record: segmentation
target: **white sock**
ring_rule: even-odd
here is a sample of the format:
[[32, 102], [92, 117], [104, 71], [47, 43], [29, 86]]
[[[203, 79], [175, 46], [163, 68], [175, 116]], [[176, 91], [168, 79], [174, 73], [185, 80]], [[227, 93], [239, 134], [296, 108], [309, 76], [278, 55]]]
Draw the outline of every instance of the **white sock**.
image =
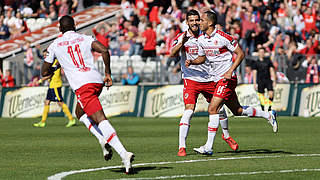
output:
[[86, 114], [82, 115], [84, 116], [81, 116], [79, 120], [83, 123], [85, 124], [85, 125], [94, 136], [98, 139], [99, 143], [104, 145], [106, 142], [106, 140], [104, 140], [102, 133], [96, 124], [89, 118], [88, 118]]
[[186, 137], [187, 139], [190, 124], [190, 120], [193, 114], [193, 110], [189, 109], [188, 109], [186, 110], [185, 110], [181, 118], [179, 125], [179, 149], [183, 147], [184, 148], [186, 148]]
[[263, 111], [252, 107], [250, 106], [243, 106], [243, 110], [242, 115], [253, 117], [262, 117], [268, 120], [270, 117], [270, 113], [268, 112]]
[[226, 112], [224, 107], [222, 107], [219, 112], [219, 117], [220, 123], [224, 137], [227, 138], [229, 138], [230, 134], [229, 136], [228, 125], [228, 120]]
[[122, 159], [124, 159], [126, 151], [126, 150], [120, 141], [117, 135], [115, 130], [111, 124], [110, 124], [108, 120], [104, 120], [100, 122], [98, 126], [101, 131], [103, 135], [104, 139], [106, 139], [109, 145], [115, 149], [118, 154], [119, 154]]
[[228, 125], [228, 118], [227, 118], [220, 120], [220, 124], [223, 132], [224, 138], [227, 138], [225, 139], [229, 138], [230, 134], [229, 136]]
[[219, 126], [219, 114], [212, 114], [214, 115], [209, 115], [208, 130], [208, 134], [207, 141], [205, 145], [205, 147], [207, 150], [211, 150], [213, 145], [215, 136]]

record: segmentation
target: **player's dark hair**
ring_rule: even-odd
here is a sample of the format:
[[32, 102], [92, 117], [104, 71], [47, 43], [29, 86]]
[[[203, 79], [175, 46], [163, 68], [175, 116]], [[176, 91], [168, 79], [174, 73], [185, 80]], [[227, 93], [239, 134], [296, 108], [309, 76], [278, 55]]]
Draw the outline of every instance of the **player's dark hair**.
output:
[[200, 19], [200, 15], [198, 11], [193, 9], [191, 9], [191, 10], [187, 12], [186, 17], [187, 21], [189, 17], [190, 16], [195, 15], [199, 17]]
[[66, 15], [62, 17], [61, 17], [59, 21], [60, 26], [60, 30], [63, 34], [64, 33], [68, 31], [75, 31], [75, 24], [74, 20], [71, 16], [67, 15]]
[[45, 49], [41, 52], [43, 53], [47, 53], [48, 51], [49, 50]]
[[151, 27], [153, 27], [151, 22], [149, 22], [147, 23], [147, 27], [153, 28]]
[[217, 23], [217, 16], [215, 12], [213, 11], [207, 11], [204, 13], [206, 13], [209, 20], [213, 23], [213, 28]]

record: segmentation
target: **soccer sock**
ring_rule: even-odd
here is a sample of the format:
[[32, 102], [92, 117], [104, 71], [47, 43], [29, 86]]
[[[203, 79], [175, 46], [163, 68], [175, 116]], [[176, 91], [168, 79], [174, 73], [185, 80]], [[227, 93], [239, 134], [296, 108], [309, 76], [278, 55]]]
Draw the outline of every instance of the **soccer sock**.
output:
[[50, 105], [45, 105], [44, 108], [41, 122], [44, 123], [45, 123], [47, 118], [50, 107]]
[[103, 137], [102, 133], [98, 127], [93, 121], [92, 123], [92, 120], [88, 118], [86, 114], [84, 114], [84, 115], [80, 117], [79, 121], [80, 121], [85, 124], [85, 125], [89, 130], [98, 140], [100, 144], [105, 144], [106, 142]]
[[108, 120], [104, 120], [100, 122], [98, 126], [102, 133], [105, 140], [106, 139], [108, 143], [108, 144], [114, 148], [123, 160], [125, 157], [125, 153], [127, 152], [126, 150], [120, 141], [117, 135], [115, 130], [111, 124], [110, 124]]
[[68, 106], [64, 103], [63, 102], [62, 109], [63, 111], [65, 115], [66, 115], [69, 120], [69, 121], [73, 120], [73, 118], [69, 110]]
[[222, 107], [219, 112], [219, 117], [220, 123], [224, 137], [227, 138], [229, 138], [230, 134], [229, 136], [228, 125], [228, 120], [226, 112], [224, 107]]
[[224, 138], [227, 138], [225, 139], [229, 138], [230, 134], [229, 136], [228, 125], [228, 118], [227, 118], [220, 120], [221, 127], [223, 132]]
[[268, 104], [269, 104], [268, 112], [269, 111], [271, 111], [273, 103], [273, 98], [269, 98]]
[[266, 97], [261, 93], [257, 93], [258, 95], [261, 107], [261, 108], [264, 112], [264, 107], [266, 103]]
[[193, 110], [189, 109], [188, 109], [186, 110], [185, 110], [181, 118], [179, 125], [179, 149], [183, 147], [185, 148], [186, 146], [186, 140], [188, 133], [190, 124], [190, 120], [193, 114]]
[[207, 141], [205, 145], [205, 147], [207, 150], [211, 150], [213, 145], [215, 136], [218, 129], [219, 123], [219, 114], [212, 114], [214, 115], [209, 115], [208, 130], [208, 134]]
[[242, 106], [243, 110], [242, 114], [243, 116], [258, 117], [262, 117], [268, 120], [270, 116], [271, 115], [267, 112], [254, 108], [250, 106]]

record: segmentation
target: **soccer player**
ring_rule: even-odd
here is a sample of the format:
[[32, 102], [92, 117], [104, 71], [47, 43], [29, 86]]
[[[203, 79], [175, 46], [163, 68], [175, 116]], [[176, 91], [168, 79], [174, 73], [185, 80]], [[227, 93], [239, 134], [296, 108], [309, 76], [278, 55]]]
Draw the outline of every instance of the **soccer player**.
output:
[[[67, 105], [63, 102], [63, 100], [61, 92], [62, 84], [61, 73], [61, 69], [57, 60], [55, 60], [52, 66], [52, 68], [56, 69], [51, 76], [44, 77], [39, 80], [39, 84], [48, 79], [49, 79], [50, 83], [49, 84], [49, 88], [47, 92], [47, 94], [45, 102], [45, 106], [43, 112], [42, 119], [39, 123], [34, 123], [33, 126], [38, 127], [45, 127], [46, 123], [46, 121], [49, 111], [51, 102], [57, 102], [58, 104], [62, 109], [64, 113], [67, 117], [69, 121], [66, 127], [70, 127], [76, 125], [76, 121], [75, 120], [72, 116], [69, 110]], [[45, 59], [47, 55], [47, 50], [44, 50], [43, 55]]]
[[[278, 132], [278, 127], [276, 119], [276, 111], [266, 112], [262, 111], [249, 106], [241, 106], [238, 100], [235, 90], [237, 83], [237, 78], [234, 71], [242, 61], [244, 57], [244, 53], [235, 40], [229, 35], [215, 28], [217, 20], [217, 15], [212, 11], [207, 11], [201, 15], [200, 24], [200, 29], [205, 33], [198, 38], [198, 58], [194, 60], [186, 60], [185, 64], [187, 68], [191, 65], [197, 65], [205, 63], [207, 58], [211, 65], [210, 74], [214, 75], [215, 79], [215, 90], [214, 95], [209, 106], [209, 110], [213, 112], [212, 118], [210, 120], [214, 128], [218, 128], [219, 117], [218, 113], [221, 107], [225, 104], [232, 111], [234, 115], [239, 115], [255, 117], [262, 117], [268, 120], [272, 127], [274, 132]], [[206, 142], [206, 145], [193, 149], [197, 152], [202, 154], [211, 149]], [[215, 134], [211, 134], [211, 136], [208, 136], [208, 141], [214, 142]], [[232, 55], [233, 51], [237, 56], [234, 62], [232, 60]]]
[[[42, 76], [50, 75], [55, 70], [51, 67], [54, 59], [58, 59], [59, 63], [64, 70], [65, 73], [70, 85], [77, 97], [76, 115], [80, 120], [85, 123], [92, 133], [92, 130], [96, 128], [96, 132], [101, 132], [103, 138], [107, 143], [105, 147], [110, 156], [108, 158], [112, 156], [110, 145], [120, 156], [125, 168], [125, 173], [130, 173], [132, 169], [131, 163], [134, 159], [134, 155], [126, 150], [120, 141], [115, 130], [106, 117], [103, 111], [102, 107], [98, 98], [104, 86], [108, 87], [112, 86], [112, 82], [110, 66], [110, 55], [107, 48], [90, 36], [77, 33], [74, 31], [76, 30], [74, 20], [71, 16], [65, 15], [59, 19], [60, 30], [63, 35], [55, 40], [50, 45], [48, 48], [48, 54], [42, 67]], [[105, 76], [103, 80], [100, 74], [95, 68], [91, 50], [101, 53], [105, 66]], [[94, 124], [95, 128], [89, 126], [93, 124], [88, 123], [91, 119]]]
[[[265, 51], [263, 47], [260, 47], [258, 51], [259, 56], [257, 61], [253, 64], [253, 77], [254, 87], [258, 92], [258, 94], [261, 105], [262, 110], [264, 110], [264, 107], [267, 103], [269, 106], [268, 111], [271, 111], [274, 92], [272, 88], [276, 86], [276, 75], [274, 67], [270, 59], [270, 58], [265, 57]], [[265, 88], [267, 88], [268, 92], [268, 99], [264, 96]]]
[[[186, 140], [188, 133], [191, 119], [195, 109], [198, 96], [201, 92], [209, 103], [211, 99], [215, 90], [214, 83], [211, 78], [210, 74], [208, 72], [210, 68], [210, 64], [206, 63], [196, 66], [190, 66], [190, 68], [186, 68], [184, 64], [186, 59], [196, 59], [198, 55], [198, 38], [202, 32], [199, 29], [200, 14], [195, 10], [190, 10], [186, 16], [187, 23], [189, 27], [187, 31], [180, 34], [176, 38], [173, 42], [171, 56], [178, 55], [181, 51], [181, 68], [183, 73], [182, 75], [184, 83], [183, 96], [185, 105], [185, 109], [180, 121], [179, 126], [179, 147], [178, 156], [186, 156]], [[228, 120], [225, 111], [223, 110], [220, 115], [220, 121], [224, 136], [223, 138], [233, 150], [238, 150], [238, 145], [230, 136], [228, 130]], [[217, 130], [219, 125], [219, 121], [212, 123], [212, 116], [210, 111], [209, 111], [208, 136], [213, 133], [215, 134]], [[212, 155], [212, 151], [210, 147], [209, 150], [204, 153], [208, 155]], [[212, 147], [212, 142], [208, 140], [208, 148], [211, 144]]]

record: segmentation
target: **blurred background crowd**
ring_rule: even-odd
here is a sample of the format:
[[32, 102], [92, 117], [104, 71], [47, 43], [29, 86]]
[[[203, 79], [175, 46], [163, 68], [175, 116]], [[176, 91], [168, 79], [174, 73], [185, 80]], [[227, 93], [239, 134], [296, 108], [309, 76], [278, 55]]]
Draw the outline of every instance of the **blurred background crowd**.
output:
[[[156, 0], [57, 0], [3, 0], [0, 6], [0, 41], [5, 41], [18, 36], [26, 32], [31, 32], [55, 21], [61, 16], [77, 12], [94, 5], [104, 6], [113, 5], [120, 5], [122, 10], [113, 21], [103, 21], [96, 25], [91, 31], [102, 44], [108, 47], [113, 58], [118, 59], [125, 56], [129, 58], [134, 57], [145, 63], [159, 62], [165, 75], [162, 82], [177, 83], [181, 82], [178, 65], [179, 58], [169, 57], [172, 41], [179, 33], [187, 30], [186, 19], [186, 12], [191, 9], [195, 9], [201, 12], [208, 10], [214, 10], [218, 16], [218, 23], [216, 27], [232, 35], [239, 43], [246, 54], [246, 58], [238, 70], [239, 79], [240, 83], [252, 83], [252, 77], [251, 64], [258, 59], [257, 49], [264, 46], [266, 58], [270, 58], [277, 72], [277, 82], [282, 83], [294, 82], [305, 83], [319, 83], [320, 46], [319, 42], [320, 18], [320, 0]], [[39, 76], [38, 63], [29, 63], [30, 56], [42, 57], [36, 47], [30, 50], [24, 45], [26, 53], [25, 63], [32, 71], [32, 76]], [[2, 86], [6, 85], [4, 81], [5, 77], [1, 72]], [[33, 78], [27, 77], [25, 84], [31, 83]], [[122, 73], [120, 82], [124, 82], [122, 79], [129, 76]], [[95, 54], [96, 59], [99, 59], [99, 54]], [[130, 71], [137, 71], [134, 67]], [[139, 70], [136, 75], [141, 75]], [[28, 67], [24, 72], [28, 73]]]

